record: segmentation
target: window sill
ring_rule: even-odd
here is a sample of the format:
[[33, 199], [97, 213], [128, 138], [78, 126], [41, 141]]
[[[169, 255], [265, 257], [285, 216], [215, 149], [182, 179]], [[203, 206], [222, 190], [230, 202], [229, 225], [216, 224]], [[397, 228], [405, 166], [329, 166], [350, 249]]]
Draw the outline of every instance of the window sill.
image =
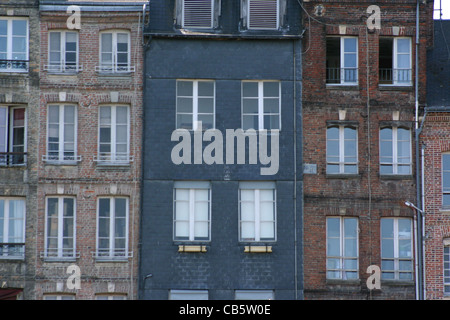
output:
[[359, 91], [359, 85], [357, 84], [353, 85], [347, 84], [326, 84], [326, 89], [335, 90], [354, 91]]
[[13, 262], [18, 261], [24, 261], [25, 259], [25, 257], [23, 256], [0, 256], [0, 261], [4, 262], [9, 261]]
[[360, 174], [326, 174], [326, 178], [329, 179], [353, 179], [360, 178]]
[[379, 90], [382, 91], [411, 91], [413, 90], [413, 86], [412, 85], [408, 86], [402, 85], [381, 85], [380, 83], [379, 88]]
[[262, 246], [254, 245], [244, 246], [244, 252], [247, 253], [272, 253], [272, 246]]
[[178, 252], [193, 253], [199, 253], [197, 252], [205, 253], [207, 252], [207, 248], [206, 245], [178, 245]]
[[359, 285], [361, 284], [361, 280], [359, 279], [326, 279], [326, 284], [329, 285]]
[[385, 280], [381, 279], [381, 286], [385, 285], [390, 286], [414, 286], [414, 280]]
[[413, 175], [398, 175], [392, 174], [390, 175], [380, 174], [379, 177], [382, 180], [411, 180], [413, 179]]

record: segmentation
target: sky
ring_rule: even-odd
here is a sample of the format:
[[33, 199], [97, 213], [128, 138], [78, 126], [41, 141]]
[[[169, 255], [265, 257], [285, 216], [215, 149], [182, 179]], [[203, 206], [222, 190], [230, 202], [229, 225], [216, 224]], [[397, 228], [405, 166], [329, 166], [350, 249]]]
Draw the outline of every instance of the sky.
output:
[[[450, 0], [435, 0], [435, 9], [439, 9], [440, 8], [440, 4], [442, 4], [442, 10], [443, 8], [442, 15], [442, 19], [450, 19]], [[434, 14], [434, 19], [439, 19], [439, 11], [435, 11]]]

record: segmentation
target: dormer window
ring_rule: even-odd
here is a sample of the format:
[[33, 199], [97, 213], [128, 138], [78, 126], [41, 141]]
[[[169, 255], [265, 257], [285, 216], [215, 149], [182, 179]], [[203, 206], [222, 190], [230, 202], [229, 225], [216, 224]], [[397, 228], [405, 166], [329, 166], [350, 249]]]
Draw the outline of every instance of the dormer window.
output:
[[183, 0], [182, 21], [182, 28], [212, 28], [213, 24], [214, 0]]
[[279, 0], [248, 0], [248, 28], [251, 29], [266, 29], [264, 30], [278, 29], [279, 25]]

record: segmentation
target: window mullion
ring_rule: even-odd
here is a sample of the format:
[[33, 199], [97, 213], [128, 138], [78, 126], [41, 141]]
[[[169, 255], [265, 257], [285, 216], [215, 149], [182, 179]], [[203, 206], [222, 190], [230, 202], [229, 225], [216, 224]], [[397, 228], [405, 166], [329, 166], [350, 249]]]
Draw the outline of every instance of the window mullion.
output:
[[398, 129], [397, 127], [393, 127], [392, 134], [392, 138], [393, 156], [393, 173], [396, 174], [398, 173]]
[[109, 217], [110, 221], [109, 228], [110, 228], [109, 233], [109, 253], [110, 257], [114, 256], [115, 243], [114, 238], [115, 218], [115, 198], [111, 198], [109, 199], [110, 203], [110, 208]]
[[344, 141], [345, 135], [345, 130], [343, 126], [339, 126], [339, 169], [340, 173], [344, 173], [345, 171], [345, 139]]
[[58, 149], [59, 155], [58, 157], [60, 161], [63, 161], [64, 159], [64, 143], [65, 145], [64, 136], [64, 124], [65, 126], [64, 119], [64, 113], [65, 109], [63, 105], [60, 105], [59, 108], [59, 138], [60, 136], [59, 143], [59, 147]]
[[3, 242], [8, 243], [9, 235], [9, 231], [8, 233], [9, 227], [9, 200], [7, 199], [5, 199], [4, 204], [4, 216], [3, 235], [3, 239], [0, 239]]
[[63, 229], [63, 217], [64, 205], [63, 198], [58, 198], [58, 215], [57, 213], [58, 219], [58, 230], [57, 235], [58, 233], [58, 257], [62, 257], [63, 255], [63, 234], [64, 236]]
[[117, 159], [116, 150], [116, 126], [117, 122], [116, 115], [117, 111], [116, 106], [111, 106], [111, 121], [110, 125], [111, 131], [111, 138], [110, 136], [111, 144], [111, 160], [115, 160]]
[[66, 43], [66, 34], [65, 32], [61, 32], [60, 35], [60, 48], [61, 56], [60, 60], [61, 66], [61, 71], [65, 72], [65, 61]]
[[12, 60], [12, 54], [13, 48], [12, 50], [13, 44], [13, 40], [12, 25], [12, 21], [13, 20], [9, 19], [7, 21], [7, 60]]

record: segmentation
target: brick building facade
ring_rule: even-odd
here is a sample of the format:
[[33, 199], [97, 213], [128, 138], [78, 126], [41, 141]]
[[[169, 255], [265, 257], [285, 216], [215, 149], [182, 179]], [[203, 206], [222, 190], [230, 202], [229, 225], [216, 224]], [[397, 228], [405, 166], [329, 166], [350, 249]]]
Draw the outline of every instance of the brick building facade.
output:
[[[304, 185], [304, 277], [305, 299], [416, 299], [421, 291], [415, 287], [421, 283], [419, 265], [415, 259], [420, 253], [416, 244], [417, 224], [415, 211], [401, 204], [407, 200], [416, 203], [417, 195], [416, 149], [415, 145], [416, 111], [422, 108], [426, 101], [426, 51], [429, 44], [432, 25], [433, 2], [400, 1], [378, 1], [374, 10], [370, 1], [303, 1], [303, 19], [306, 30], [303, 45], [303, 147], [305, 168]], [[369, 274], [366, 269], [373, 264], [381, 268], [381, 289], [369, 290], [366, 284]], [[420, 25], [418, 51], [416, 51], [416, 30], [417, 16]], [[416, 54], [418, 55], [419, 77], [416, 77]]]
[[[142, 77], [143, 63], [142, 36], [145, 2], [137, 3], [86, 1], [44, 1], [40, 2], [40, 36], [41, 42], [39, 115], [34, 125], [37, 143], [37, 205], [36, 244], [37, 248], [36, 273], [36, 299], [136, 299], [137, 288], [138, 244], [140, 205], [140, 191], [142, 128]], [[79, 275], [81, 280], [79, 285], [68, 277]], [[68, 5], [77, 5], [71, 11]]]

